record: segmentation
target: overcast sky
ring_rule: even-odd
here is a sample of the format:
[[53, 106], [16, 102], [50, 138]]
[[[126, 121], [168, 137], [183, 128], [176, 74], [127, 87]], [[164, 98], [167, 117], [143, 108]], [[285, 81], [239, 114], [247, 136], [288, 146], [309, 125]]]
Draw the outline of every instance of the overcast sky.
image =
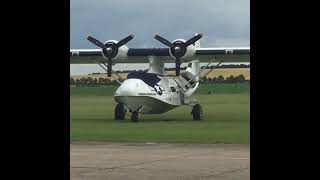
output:
[[[197, 32], [201, 32], [205, 34], [201, 40], [201, 47], [213, 47], [250, 46], [250, 0], [163, 0], [159, 1], [143, 0], [70, 0], [70, 48], [74, 49], [79, 48], [97, 48], [85, 39], [88, 33], [103, 42], [112, 39], [119, 40], [131, 33], [135, 35], [134, 39], [128, 43], [128, 47], [142, 48], [149, 47], [162, 47], [164, 46], [152, 37], [157, 33], [172, 41], [178, 38], [189, 39]], [[87, 74], [93, 72], [105, 72], [97, 65], [70, 65], [70, 74]], [[126, 65], [114, 65], [114, 70], [126, 68]], [[143, 69], [148, 67], [148, 65], [137, 65], [133, 67]]]

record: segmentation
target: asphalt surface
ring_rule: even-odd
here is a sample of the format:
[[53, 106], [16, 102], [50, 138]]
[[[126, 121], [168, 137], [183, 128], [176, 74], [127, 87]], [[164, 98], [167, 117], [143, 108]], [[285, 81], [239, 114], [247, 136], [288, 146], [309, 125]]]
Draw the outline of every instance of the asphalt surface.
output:
[[70, 155], [70, 175], [72, 180], [80, 180], [84, 179], [97, 180], [145, 180], [149, 179], [156, 180], [186, 179], [189, 180], [206, 179], [225, 180], [229, 179], [239, 180], [250, 179], [250, 149], [249, 145], [222, 144], [168, 144], [162, 143], [158, 144], [154, 143], [125, 143], [103, 142], [72, 142], [70, 145], [71, 150]]

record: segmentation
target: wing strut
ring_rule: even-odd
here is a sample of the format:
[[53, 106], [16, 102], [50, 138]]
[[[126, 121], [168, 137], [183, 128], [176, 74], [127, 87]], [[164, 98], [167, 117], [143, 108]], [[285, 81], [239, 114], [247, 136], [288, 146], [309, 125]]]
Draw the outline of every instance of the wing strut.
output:
[[208, 64], [197, 73], [194, 77], [190, 79], [187, 83], [188, 84], [192, 81], [205, 69], [211, 64], [212, 64], [213, 61], [215, 61], [215, 58], [211, 59], [213, 60], [210, 60]]
[[[115, 73], [117, 72], [111, 69], [111, 72], [115, 74], [118, 78], [119, 79], [124, 79], [117, 73]], [[105, 67], [107, 67], [107, 64], [103, 62], [102, 62]]]
[[[223, 63], [223, 60], [221, 60], [217, 65], [213, 67], [205, 74], [197, 81], [195, 83], [199, 82], [200, 81], [205, 77], [206, 77], [206, 75], [213, 71], [215, 69], [222, 63]], [[205, 69], [204, 67], [200, 72]]]
[[[104, 67], [104, 66], [108, 67], [107, 64], [106, 65], [103, 61], [102, 63], [98, 62], [98, 65], [107, 72], [109, 71]], [[120, 76], [115, 72], [112, 70], [110, 71], [112, 71], [119, 77], [117, 78], [113, 78], [111, 75], [111, 78], [117, 81], [120, 86], [122, 83], [122, 82], [117, 79], [122, 77]]]
[[[213, 59], [209, 61], [209, 63], [204, 67], [192, 78], [186, 83], [185, 88], [191, 87], [190, 81], [191, 83], [195, 78], [211, 64], [215, 61], [215, 58], [213, 58]], [[223, 60], [221, 60], [217, 65], [213, 67], [204, 75], [199, 78], [195, 83], [199, 82], [200, 81], [205, 77], [207, 77], [205, 76], [211, 72], [222, 63], [223, 63]]]

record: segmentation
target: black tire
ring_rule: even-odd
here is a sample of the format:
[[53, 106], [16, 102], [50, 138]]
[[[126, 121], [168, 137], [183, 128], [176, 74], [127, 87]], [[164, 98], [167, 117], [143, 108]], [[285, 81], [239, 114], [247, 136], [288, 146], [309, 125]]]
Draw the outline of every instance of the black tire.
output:
[[192, 110], [193, 120], [202, 120], [203, 118], [203, 113], [202, 108], [200, 104], [197, 104], [193, 106]]
[[126, 110], [123, 104], [117, 104], [115, 108], [115, 120], [125, 120], [125, 116]]
[[132, 122], [138, 122], [139, 114], [137, 111], [133, 111], [135, 112], [132, 112], [131, 119]]

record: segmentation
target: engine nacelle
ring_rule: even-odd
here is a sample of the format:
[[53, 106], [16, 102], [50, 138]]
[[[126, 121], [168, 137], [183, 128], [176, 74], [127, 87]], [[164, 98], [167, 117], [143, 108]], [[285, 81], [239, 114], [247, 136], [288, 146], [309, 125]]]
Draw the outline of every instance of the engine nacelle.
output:
[[[129, 48], [125, 45], [122, 46], [117, 49], [114, 49], [112, 53], [113, 53], [113, 56], [112, 61], [114, 62], [118, 62], [125, 61], [127, 59], [127, 55]], [[116, 40], [109, 40], [104, 43], [105, 44], [115, 44], [119, 42]], [[102, 50], [102, 54], [105, 59], [108, 59], [103, 51]]]
[[[195, 46], [193, 44], [189, 45], [186, 49], [187, 50], [182, 49], [183, 52], [184, 50], [184, 54], [180, 59], [184, 61], [184, 62], [188, 62], [192, 60], [193, 60], [193, 58], [196, 52]], [[173, 48], [170, 48], [169, 53], [172, 59], [175, 59], [175, 56], [173, 56], [174, 50]], [[187, 41], [183, 39], [177, 39], [172, 42], [173, 43], [177, 43], [181, 42], [185, 43]]]

